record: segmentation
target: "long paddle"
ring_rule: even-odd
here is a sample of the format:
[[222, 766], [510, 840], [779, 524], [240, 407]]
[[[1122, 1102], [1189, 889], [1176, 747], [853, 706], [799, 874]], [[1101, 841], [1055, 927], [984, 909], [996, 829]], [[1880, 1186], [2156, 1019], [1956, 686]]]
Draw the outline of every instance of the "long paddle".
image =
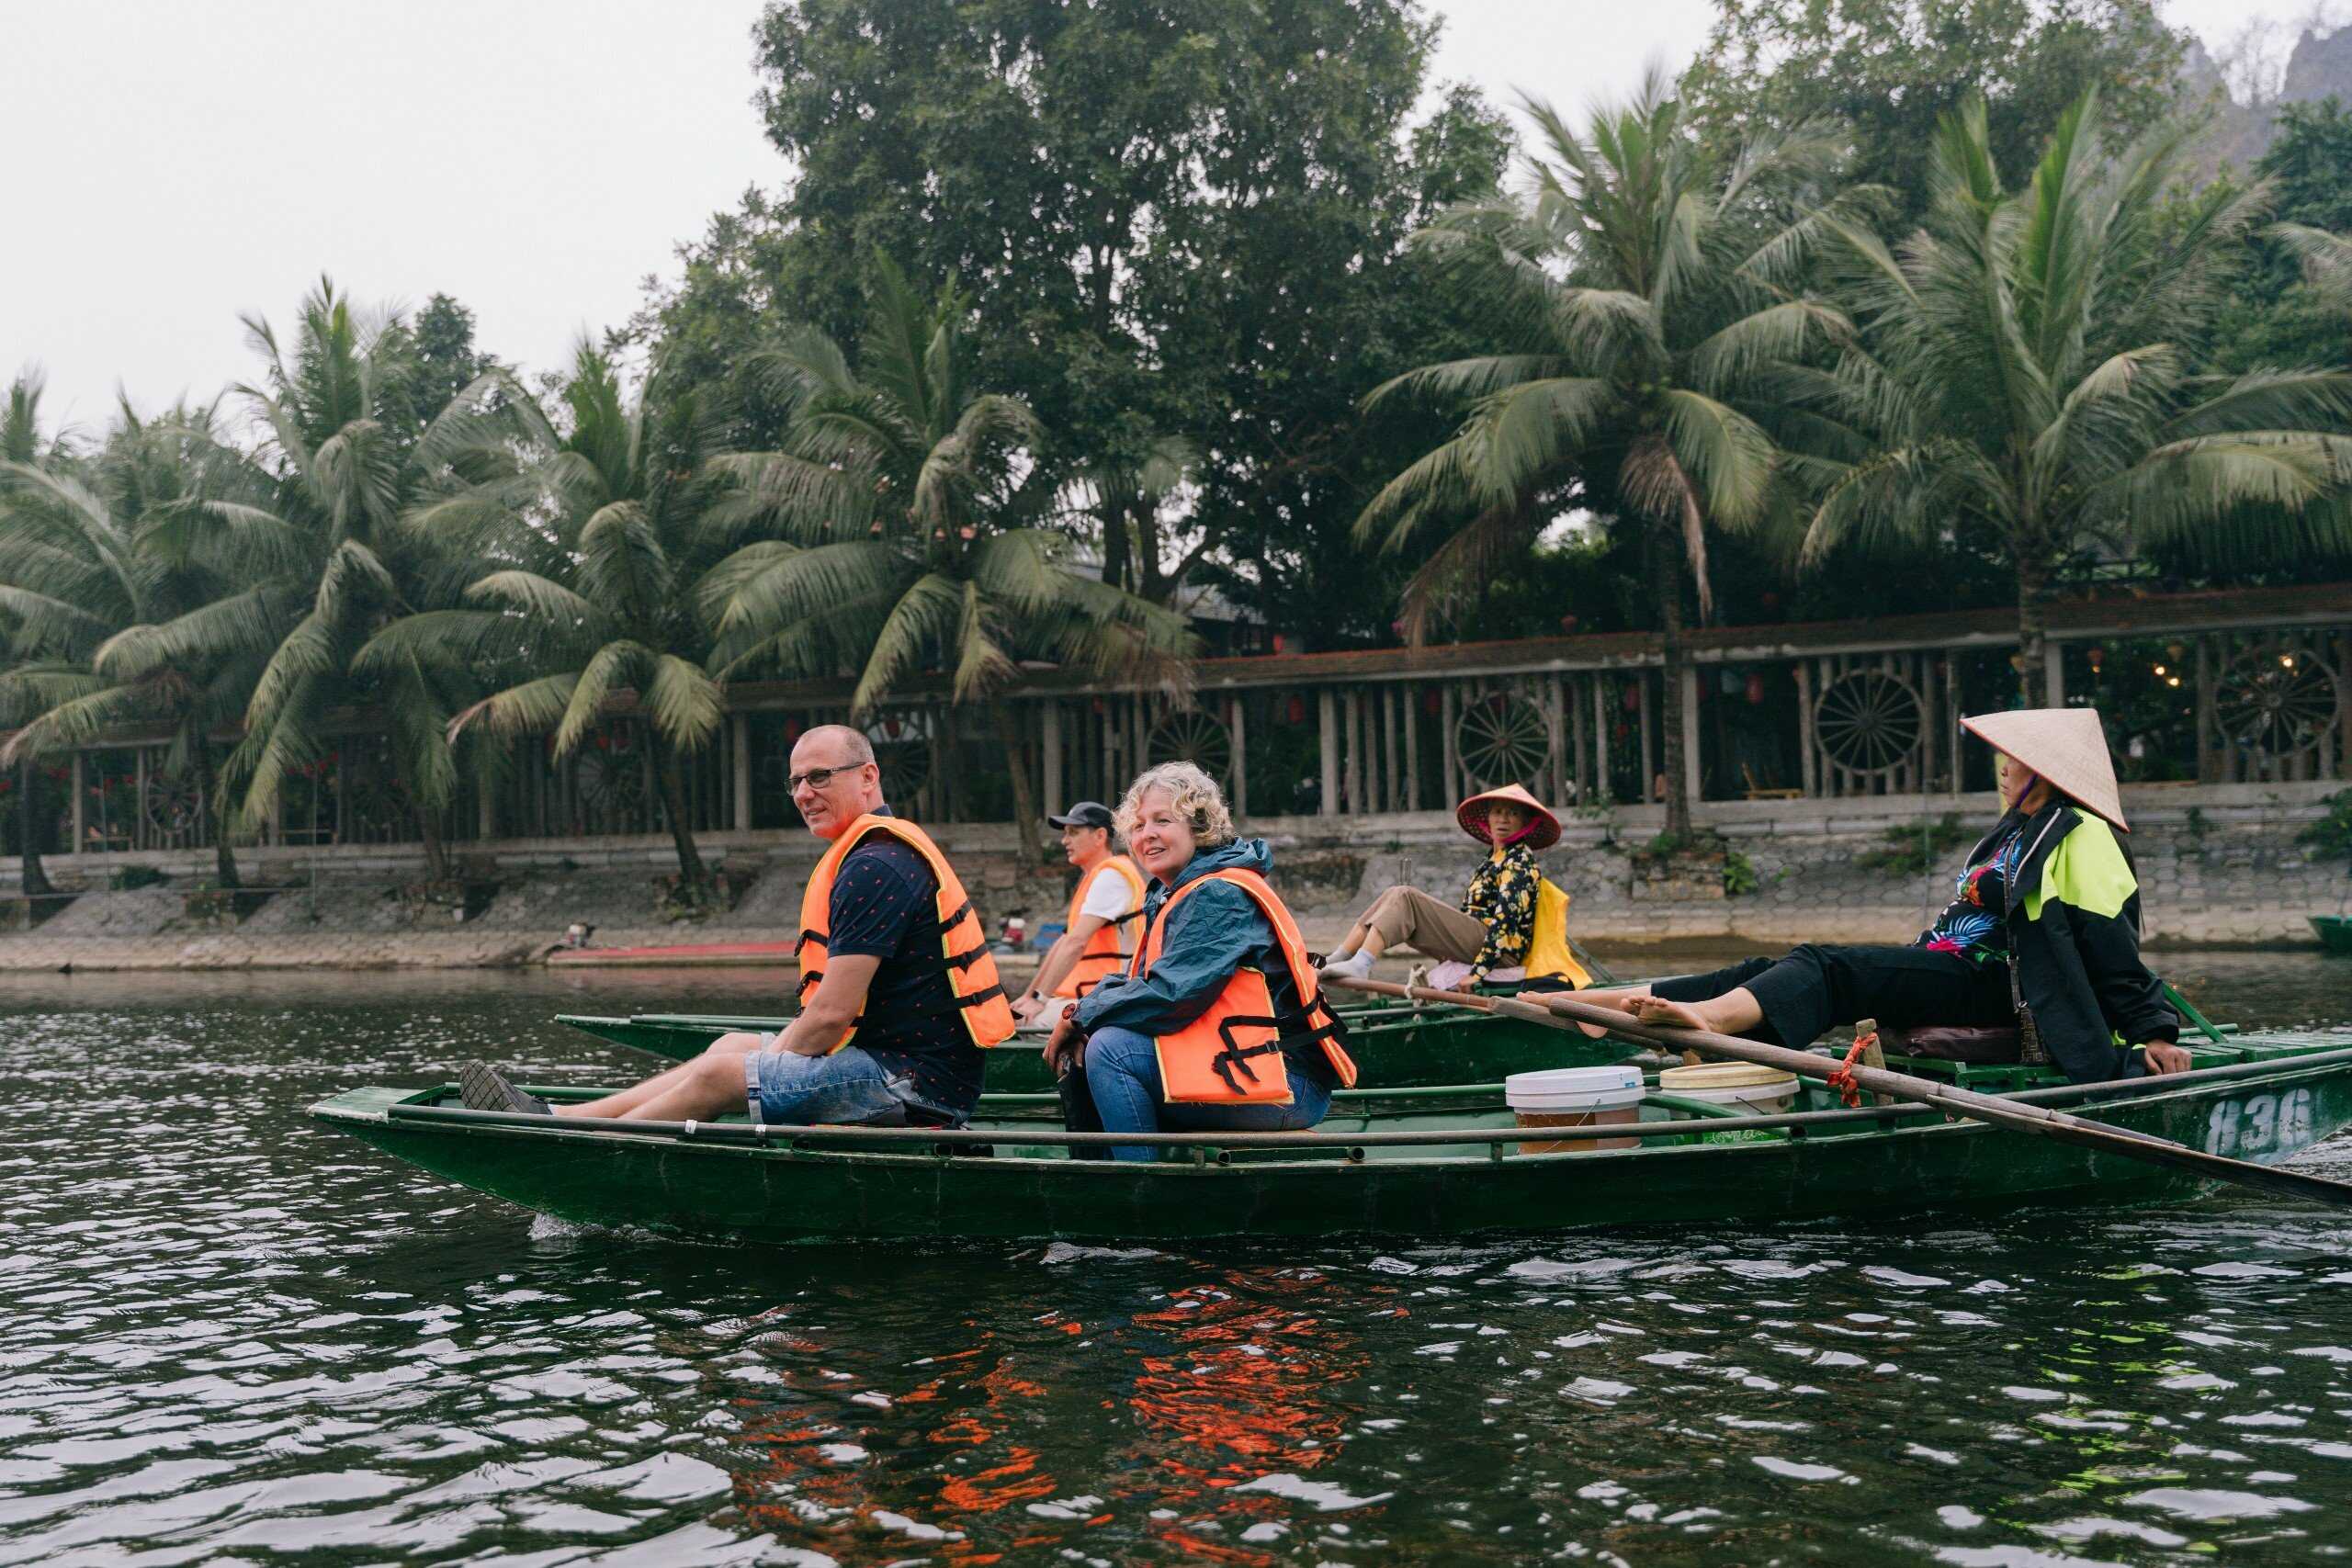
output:
[[[1858, 1088], [2007, 1129], [2047, 1136], [2085, 1147], [2338, 1207], [2352, 1208], [2352, 1183], [2223, 1156], [2176, 1142], [2039, 1107], [1921, 1080], [1914, 1076], [1857, 1064], [1844, 1069]], [[1420, 1001], [1464, 1005], [1565, 1030], [1588, 1022], [1629, 1042], [1676, 1050], [1686, 1048], [1776, 1068], [1826, 1083], [1840, 1067], [1821, 1056], [1697, 1029], [1645, 1024], [1623, 1012], [1559, 994], [1543, 993], [1540, 1002], [1501, 998], [1468, 998], [1462, 994], [1377, 981], [1334, 977], [1327, 984]]]

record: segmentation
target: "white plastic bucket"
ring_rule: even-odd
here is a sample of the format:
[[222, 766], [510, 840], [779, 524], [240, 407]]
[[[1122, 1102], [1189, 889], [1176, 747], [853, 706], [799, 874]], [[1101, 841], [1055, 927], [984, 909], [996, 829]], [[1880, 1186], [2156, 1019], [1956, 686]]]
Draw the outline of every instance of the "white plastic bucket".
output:
[[[1512, 1075], [1505, 1079], [1506, 1100], [1522, 1128], [1551, 1128], [1631, 1124], [1639, 1121], [1639, 1106], [1645, 1092], [1640, 1070], [1632, 1065], [1544, 1070]], [[1522, 1155], [1637, 1147], [1639, 1138], [1523, 1141], [1519, 1147]]]

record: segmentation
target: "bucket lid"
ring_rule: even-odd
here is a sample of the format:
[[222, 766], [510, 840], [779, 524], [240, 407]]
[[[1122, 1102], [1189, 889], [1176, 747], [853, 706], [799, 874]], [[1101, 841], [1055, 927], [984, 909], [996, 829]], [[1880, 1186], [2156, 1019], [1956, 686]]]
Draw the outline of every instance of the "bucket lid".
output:
[[1642, 1088], [1642, 1077], [1639, 1067], [1632, 1064], [1543, 1070], [1511, 1074], [1504, 1079], [1507, 1096], [1532, 1093], [1589, 1092]]
[[1688, 1066], [1662, 1070], [1657, 1077], [1660, 1090], [1718, 1089], [1770, 1086], [1794, 1086], [1797, 1076], [1781, 1069], [1750, 1064], [1735, 1062]]
[[1506, 1102], [1514, 1110], [1523, 1111], [1589, 1111], [1623, 1108], [1638, 1104], [1645, 1093], [1639, 1067], [1630, 1065], [1546, 1070], [1511, 1075], [1505, 1079]]

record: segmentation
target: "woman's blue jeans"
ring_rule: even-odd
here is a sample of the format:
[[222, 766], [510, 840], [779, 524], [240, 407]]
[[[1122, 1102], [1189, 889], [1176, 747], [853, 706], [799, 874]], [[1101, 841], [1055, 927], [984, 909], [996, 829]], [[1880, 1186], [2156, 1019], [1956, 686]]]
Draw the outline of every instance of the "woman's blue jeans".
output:
[[[1316, 1126], [1328, 1112], [1331, 1090], [1292, 1066], [1287, 1077], [1293, 1101], [1290, 1105], [1170, 1103], [1163, 1099], [1153, 1038], [1128, 1029], [1107, 1026], [1093, 1032], [1087, 1043], [1083, 1066], [1103, 1128], [1111, 1133], [1175, 1131], [1296, 1131]], [[1152, 1160], [1159, 1151], [1145, 1145], [1113, 1145], [1113, 1156], [1125, 1160]]]

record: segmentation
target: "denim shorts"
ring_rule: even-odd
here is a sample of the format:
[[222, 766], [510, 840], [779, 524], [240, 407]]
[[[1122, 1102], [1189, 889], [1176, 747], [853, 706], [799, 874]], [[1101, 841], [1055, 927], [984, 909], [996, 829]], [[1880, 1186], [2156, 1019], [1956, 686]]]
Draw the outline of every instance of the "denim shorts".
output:
[[[834, 1124], [907, 1125], [910, 1109], [932, 1111], [914, 1092], [910, 1075], [889, 1072], [867, 1052], [852, 1043], [824, 1056], [809, 1056], [788, 1051], [764, 1050], [747, 1054], [744, 1059], [749, 1113], [752, 1122], [789, 1125]], [[937, 1115], [923, 1115], [922, 1122], [941, 1120]]]

